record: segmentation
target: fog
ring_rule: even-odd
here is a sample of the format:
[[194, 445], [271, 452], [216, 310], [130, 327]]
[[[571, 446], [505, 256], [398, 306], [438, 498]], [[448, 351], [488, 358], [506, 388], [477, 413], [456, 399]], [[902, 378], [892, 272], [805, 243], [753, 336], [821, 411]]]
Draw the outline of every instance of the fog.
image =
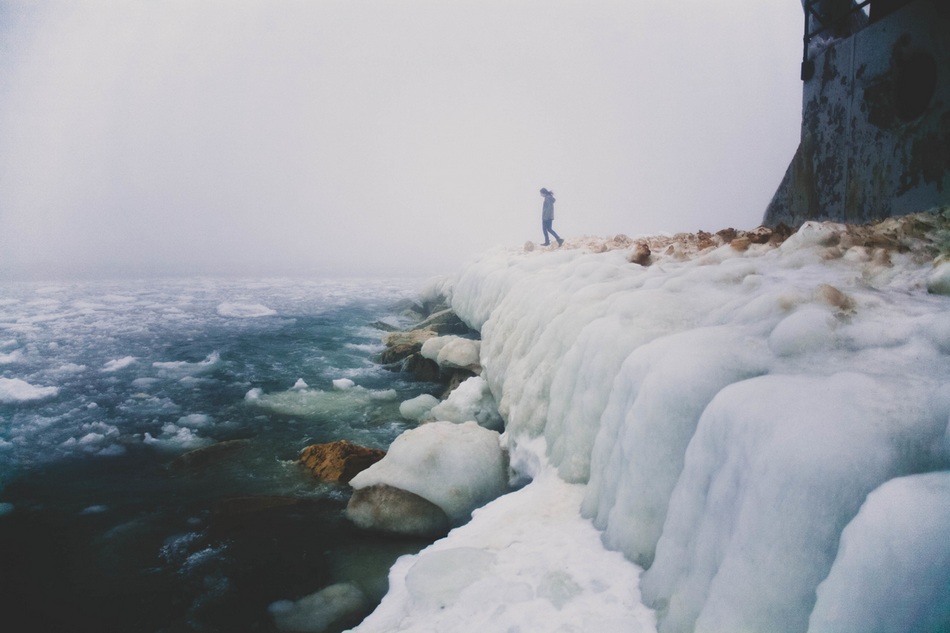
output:
[[447, 274], [486, 248], [541, 240], [539, 187], [552, 188], [557, 198], [555, 228], [563, 237], [756, 227], [798, 144], [800, 116], [801, 4], [794, 0], [694, 0], [667, 3], [630, 0], [458, 0], [34, 1], [0, 0], [0, 278], [206, 274]]

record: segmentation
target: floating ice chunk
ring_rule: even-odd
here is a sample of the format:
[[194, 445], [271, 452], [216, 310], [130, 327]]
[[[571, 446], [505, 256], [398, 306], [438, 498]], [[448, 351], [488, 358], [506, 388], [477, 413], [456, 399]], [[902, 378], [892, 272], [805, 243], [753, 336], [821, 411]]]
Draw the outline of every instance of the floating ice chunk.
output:
[[447, 399], [431, 409], [426, 417], [429, 419], [459, 423], [473, 420], [482, 426], [499, 432], [503, 430], [504, 424], [486, 380], [478, 375], [464, 381], [455, 389], [451, 393]]
[[212, 441], [211, 439], [199, 437], [195, 432], [186, 427], [180, 427], [172, 423], [166, 423], [162, 428], [161, 435], [157, 438], [146, 432], [143, 442], [146, 444], [165, 451], [181, 451], [192, 450], [210, 445]]
[[808, 633], [902, 633], [908, 631], [919, 633], [944, 633], [950, 623], [950, 471], [945, 471], [892, 479], [871, 493], [856, 516], [843, 531], [837, 556], [828, 576], [818, 587], [817, 600], [809, 622]]
[[353, 380], [346, 378], [339, 379], [332, 380], [332, 385], [334, 389], [342, 391], [345, 390], [350, 389], [356, 386], [355, 382]]
[[24, 358], [22, 350], [18, 349], [12, 352], [8, 353], [0, 353], [0, 365], [6, 365], [18, 363], [22, 362]]
[[177, 422], [177, 426], [186, 427], [197, 429], [206, 427], [212, 425], [212, 419], [209, 415], [203, 414], [190, 414], [180, 417]]
[[292, 388], [286, 391], [268, 394], [259, 389], [251, 389], [245, 396], [245, 401], [281, 414], [310, 417], [335, 417], [377, 402], [385, 402], [398, 399], [396, 390], [371, 390], [357, 386], [342, 390], [335, 389], [326, 391], [312, 388]]
[[348, 620], [355, 620], [368, 609], [368, 600], [363, 592], [352, 583], [339, 583], [325, 588], [315, 593], [295, 601], [284, 600], [272, 603], [268, 609], [274, 620], [275, 625], [279, 630], [306, 633], [320, 633], [333, 626], [336, 630]]
[[426, 393], [401, 403], [399, 409], [401, 416], [406, 419], [418, 421], [424, 418], [432, 408], [439, 404], [440, 400], [434, 396], [427, 394]]
[[309, 386], [302, 378], [298, 378], [292, 388], [294, 390], [304, 390], [309, 388]]
[[173, 361], [153, 362], [153, 366], [159, 370], [160, 375], [167, 378], [178, 378], [203, 374], [212, 371], [217, 368], [220, 362], [220, 355], [216, 350], [210, 354], [202, 361], [197, 362], [177, 361]]
[[223, 302], [217, 306], [217, 313], [221, 316], [225, 317], [244, 318], [255, 318], [276, 315], [276, 311], [261, 304], [253, 304], [233, 302]]
[[402, 433], [391, 445], [385, 457], [352, 479], [350, 485], [356, 489], [381, 484], [411, 492], [439, 506], [455, 524], [468, 520], [472, 510], [504, 493], [507, 487], [507, 464], [499, 442], [499, 433], [482, 428], [474, 422], [459, 424], [446, 422], [433, 422]]
[[59, 392], [59, 388], [54, 386], [44, 387], [35, 386], [21, 379], [15, 378], [0, 378], [0, 402], [5, 403], [11, 403], [37, 401], [56, 396]]
[[103, 372], [114, 372], [128, 367], [137, 362], [136, 358], [132, 356], [126, 356], [119, 359], [114, 359], [106, 362], [101, 370]]

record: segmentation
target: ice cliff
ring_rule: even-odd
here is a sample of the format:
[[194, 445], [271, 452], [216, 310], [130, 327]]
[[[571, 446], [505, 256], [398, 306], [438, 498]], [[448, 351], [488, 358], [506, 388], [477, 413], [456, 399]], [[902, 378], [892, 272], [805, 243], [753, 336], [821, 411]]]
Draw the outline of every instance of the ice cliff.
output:
[[559, 250], [501, 250], [485, 254], [442, 285], [457, 315], [482, 334], [479, 364], [505, 424], [503, 437], [516, 477], [529, 484], [475, 511], [473, 520], [416, 556], [400, 559], [390, 575], [390, 594], [357, 631], [423, 630], [741, 632], [950, 631], [950, 230], [950, 211], [896, 218], [867, 228], [808, 222], [787, 239], [761, 243], [669, 238], [648, 248], [615, 239], [616, 248], [578, 239]]

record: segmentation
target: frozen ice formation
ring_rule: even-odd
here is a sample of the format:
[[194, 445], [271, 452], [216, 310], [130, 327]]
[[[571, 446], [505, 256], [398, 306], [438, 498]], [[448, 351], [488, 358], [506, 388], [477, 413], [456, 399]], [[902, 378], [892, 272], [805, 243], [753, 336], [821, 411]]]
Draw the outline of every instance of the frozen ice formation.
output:
[[[631, 264], [628, 239], [613, 249], [574, 242], [556, 251], [494, 250], [466, 266], [452, 283], [441, 282], [455, 312], [481, 335], [481, 375], [498, 405], [513, 469], [534, 481], [476, 511], [473, 520], [415, 557], [402, 558], [392, 570], [390, 595], [356, 631], [461, 630], [499, 631], [520, 630], [607, 630], [679, 632], [766, 631], [777, 633], [861, 631], [945, 631], [949, 621], [950, 493], [950, 298], [944, 292], [950, 209], [860, 227], [809, 221], [786, 240], [649, 239], [650, 260]], [[562, 486], [572, 486], [574, 506], [563, 511], [564, 526], [584, 515], [601, 534], [562, 545], [544, 518], [520, 511], [527, 506], [540, 513], [553, 475]], [[585, 562], [605, 554], [603, 547], [623, 553], [632, 572], [614, 574], [631, 594], [611, 601], [624, 625], [585, 625], [605, 612], [597, 597], [612, 582], [591, 572]], [[506, 530], [517, 531], [538, 547], [530, 555], [512, 543]], [[656, 619], [639, 617], [645, 604]]]

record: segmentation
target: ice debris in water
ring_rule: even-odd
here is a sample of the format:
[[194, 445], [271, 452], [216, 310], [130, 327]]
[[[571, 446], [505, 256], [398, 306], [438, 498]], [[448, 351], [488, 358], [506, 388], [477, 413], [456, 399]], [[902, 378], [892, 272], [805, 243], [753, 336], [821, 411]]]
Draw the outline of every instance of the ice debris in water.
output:
[[245, 318], [255, 318], [276, 315], [276, 311], [261, 304], [257, 303], [223, 302], [217, 306], [217, 313], [222, 317]]
[[18, 378], [4, 378], [0, 377], [0, 403], [13, 403], [37, 401], [56, 396], [59, 392], [59, 388], [54, 386], [37, 386]]

